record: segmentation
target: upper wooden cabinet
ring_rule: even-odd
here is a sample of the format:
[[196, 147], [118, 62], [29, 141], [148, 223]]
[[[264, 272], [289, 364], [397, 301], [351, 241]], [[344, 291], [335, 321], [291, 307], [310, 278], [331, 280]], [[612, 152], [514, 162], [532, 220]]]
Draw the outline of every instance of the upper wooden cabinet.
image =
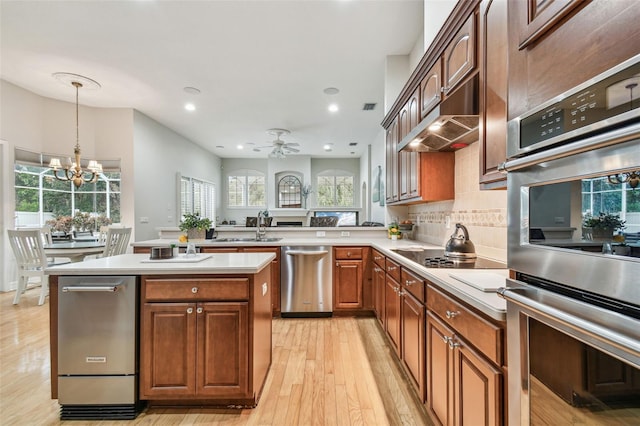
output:
[[476, 15], [474, 12], [467, 20], [454, 37], [452, 41], [447, 47], [443, 55], [444, 83], [443, 92], [445, 96], [452, 91], [468, 76], [476, 69]]
[[574, 9], [582, 4], [586, 4], [586, 0], [526, 0], [525, 2], [528, 8], [527, 20], [527, 24], [520, 37], [519, 49], [525, 48], [534, 42], [557, 24]]
[[479, 82], [480, 92], [479, 100], [480, 118], [479, 122], [480, 164], [480, 174], [479, 181], [482, 189], [506, 189], [506, 174], [498, 172], [498, 166], [506, 160], [507, 124], [507, 92], [508, 88], [507, 77], [508, 30], [507, 25], [508, 19], [507, 0], [485, 0], [480, 4], [479, 23]]
[[397, 151], [398, 135], [398, 119], [397, 117], [386, 130], [386, 178], [385, 182], [386, 202], [391, 203], [399, 201], [398, 170], [398, 155]]
[[423, 119], [435, 106], [439, 104], [442, 98], [442, 60], [438, 59], [434, 65], [427, 72], [425, 76], [420, 83], [420, 115]]

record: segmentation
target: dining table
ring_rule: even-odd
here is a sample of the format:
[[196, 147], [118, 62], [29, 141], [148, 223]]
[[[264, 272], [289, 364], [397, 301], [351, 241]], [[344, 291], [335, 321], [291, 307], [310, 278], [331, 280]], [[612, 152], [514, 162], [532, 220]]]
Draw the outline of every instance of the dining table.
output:
[[73, 242], [68, 242], [48, 244], [44, 245], [44, 250], [46, 255], [51, 258], [60, 257], [67, 258], [72, 262], [81, 262], [86, 256], [99, 254], [103, 252], [105, 245], [103, 242], [95, 241], [71, 241]]

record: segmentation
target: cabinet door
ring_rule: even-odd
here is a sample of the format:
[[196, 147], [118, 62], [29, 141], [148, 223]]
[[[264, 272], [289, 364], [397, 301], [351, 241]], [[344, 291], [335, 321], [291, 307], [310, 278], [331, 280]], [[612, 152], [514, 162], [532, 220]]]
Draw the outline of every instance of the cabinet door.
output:
[[480, 88], [480, 97], [479, 101], [480, 111], [479, 139], [480, 145], [480, 184], [489, 189], [506, 188], [506, 174], [498, 173], [498, 166], [506, 160], [507, 122], [507, 56], [508, 52], [507, 11], [507, 0], [488, 0], [482, 2], [480, 6], [480, 72], [479, 76]]
[[384, 325], [385, 319], [385, 286], [386, 288], [385, 279], [386, 275], [384, 269], [378, 266], [379, 265], [374, 265], [373, 270], [374, 301], [374, 307], [376, 315], [380, 323]]
[[425, 310], [424, 306], [408, 293], [403, 290], [401, 314], [401, 328], [402, 360], [416, 386], [420, 398], [424, 403], [425, 397], [425, 376], [424, 378], [425, 364], [424, 356], [425, 350]]
[[443, 324], [429, 311], [427, 311], [426, 331], [427, 341], [426, 367], [427, 387], [426, 391], [427, 395], [426, 399], [428, 408], [442, 426], [452, 424], [453, 414], [453, 358], [448, 343], [449, 339], [454, 335], [453, 331]]
[[363, 300], [362, 293], [363, 283], [362, 279], [363, 273], [363, 264], [361, 260], [338, 260], [335, 265], [334, 276], [334, 308], [339, 309], [362, 309], [363, 305]]
[[197, 356], [197, 369], [198, 373], [197, 394], [201, 396], [211, 397], [222, 396], [232, 398], [251, 397], [249, 382], [248, 302], [230, 302], [228, 303], [199, 303], [197, 307], [197, 333], [198, 337]]
[[398, 142], [398, 119], [396, 118], [389, 127], [386, 132], [386, 179], [385, 183], [386, 201], [388, 203], [399, 201], [398, 174], [398, 154], [396, 150]]
[[195, 303], [147, 303], [143, 305], [142, 314], [140, 390], [141, 398], [173, 397], [191, 395], [195, 395], [196, 339], [196, 320]]
[[476, 14], [474, 13], [468, 19], [444, 51], [444, 94], [445, 96], [456, 88], [458, 84], [474, 71], [476, 66], [476, 43], [475, 26]]
[[401, 306], [399, 294], [400, 285], [392, 278], [387, 274], [386, 278], [385, 293], [385, 329], [395, 352], [400, 356], [400, 337], [400, 314]]
[[524, 49], [535, 41], [557, 24], [576, 7], [582, 4], [587, 3], [582, 0], [526, 0], [528, 13], [527, 25], [521, 36], [519, 48]]
[[263, 252], [274, 253], [277, 257], [272, 261], [271, 268], [271, 287], [272, 311], [274, 316], [279, 315], [281, 310], [280, 285], [280, 279], [281, 275], [280, 268], [280, 247], [249, 247], [242, 250], [245, 252]]
[[497, 426], [501, 424], [502, 404], [502, 373], [469, 347], [465, 342], [454, 338], [452, 344], [457, 347], [453, 352], [455, 357], [454, 378], [454, 424], [467, 425], [493, 425]]
[[420, 117], [424, 118], [434, 107], [440, 103], [442, 94], [442, 62], [440, 58], [437, 61], [427, 73], [420, 84]]

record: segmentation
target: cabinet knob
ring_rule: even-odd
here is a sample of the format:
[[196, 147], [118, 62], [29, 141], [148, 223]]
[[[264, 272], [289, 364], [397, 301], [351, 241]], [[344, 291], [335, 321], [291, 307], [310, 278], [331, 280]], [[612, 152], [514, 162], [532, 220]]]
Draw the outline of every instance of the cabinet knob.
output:
[[448, 342], [452, 339], [451, 338], [447, 336], [443, 336], [442, 339], [445, 344], [450, 343]]
[[351, 257], [351, 253], [349, 252], [347, 252], [347, 257]]
[[203, 312], [203, 308], [202, 307], [198, 307], [196, 311], [199, 315], [200, 314]]
[[196, 294], [198, 291], [198, 287], [193, 287], [191, 290], [193, 294]]
[[188, 313], [186, 314], [190, 314], [193, 313], [193, 308], [189, 307], [191, 308], [187, 308], [186, 312]]
[[453, 338], [450, 338], [448, 342], [448, 344], [450, 349], [454, 349], [458, 347], [460, 347], [460, 343], [456, 342]]
[[446, 317], [449, 319], [451, 319], [459, 315], [461, 313], [458, 311], [451, 311], [447, 310], [446, 313]]

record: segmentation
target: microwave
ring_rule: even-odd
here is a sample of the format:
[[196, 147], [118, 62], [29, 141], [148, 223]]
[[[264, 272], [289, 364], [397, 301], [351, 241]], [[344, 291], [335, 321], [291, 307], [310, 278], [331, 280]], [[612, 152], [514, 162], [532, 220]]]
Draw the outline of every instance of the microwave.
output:
[[590, 136], [609, 131], [618, 127], [622, 127], [627, 123], [640, 120], [640, 54], [615, 66], [593, 78], [543, 103], [519, 117], [509, 121], [507, 128], [507, 158], [511, 159], [525, 156], [553, 148], [559, 148]]

